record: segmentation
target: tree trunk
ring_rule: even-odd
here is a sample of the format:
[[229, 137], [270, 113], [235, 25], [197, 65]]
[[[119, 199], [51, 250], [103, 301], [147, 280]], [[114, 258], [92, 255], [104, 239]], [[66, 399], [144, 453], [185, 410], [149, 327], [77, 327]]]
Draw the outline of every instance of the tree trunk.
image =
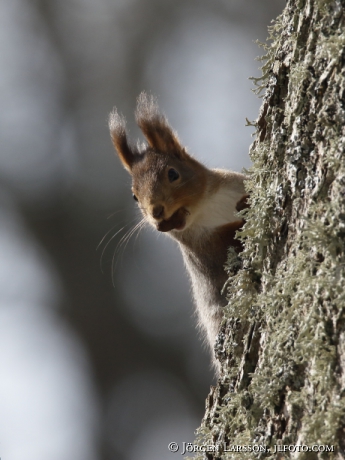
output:
[[[241, 270], [236, 269], [237, 259], [229, 252], [228, 306], [224, 323], [215, 348], [222, 367], [220, 379], [209, 395], [204, 419], [196, 440], [202, 452], [193, 458], [222, 459], [268, 458], [329, 459], [345, 459], [345, 164], [343, 155], [345, 140], [345, 0], [288, 0], [283, 13], [270, 29], [271, 43], [267, 49], [261, 88], [267, 87], [259, 116], [255, 124], [257, 128], [256, 139], [251, 148], [251, 155], [254, 165], [250, 172], [249, 188], [251, 204], [241, 236], [245, 242]], [[258, 452], [261, 446], [266, 446], [266, 452]]]

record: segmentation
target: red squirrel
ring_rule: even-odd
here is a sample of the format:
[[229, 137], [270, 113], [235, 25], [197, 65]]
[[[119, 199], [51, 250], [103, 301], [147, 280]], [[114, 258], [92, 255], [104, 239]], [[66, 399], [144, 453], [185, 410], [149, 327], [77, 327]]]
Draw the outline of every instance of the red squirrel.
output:
[[230, 245], [239, 253], [242, 249], [241, 242], [235, 238], [235, 234], [245, 222], [235, 214], [247, 205], [244, 183], [246, 176], [240, 173], [218, 169], [209, 169], [192, 157], [181, 144], [176, 134], [169, 125], [165, 116], [160, 113], [155, 99], [144, 92], [139, 95], [136, 113], [136, 120], [146, 139], [148, 145], [141, 147], [133, 147], [128, 143], [125, 118], [114, 109], [109, 118], [109, 126], [113, 144], [123, 165], [132, 177], [132, 189], [133, 197], [137, 202], [145, 219], [160, 232], [165, 232], [178, 242], [190, 277], [200, 326], [205, 331], [209, 345], [213, 350], [222, 318], [222, 309], [228, 303], [222, 293], [222, 289], [227, 279], [224, 267], [227, 257], [227, 250]]

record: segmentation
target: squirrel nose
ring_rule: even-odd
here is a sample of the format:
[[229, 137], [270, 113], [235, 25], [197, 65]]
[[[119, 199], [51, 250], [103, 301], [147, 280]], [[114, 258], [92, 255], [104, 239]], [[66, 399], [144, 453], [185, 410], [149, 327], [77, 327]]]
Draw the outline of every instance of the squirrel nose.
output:
[[158, 219], [162, 217], [164, 213], [164, 207], [161, 205], [156, 205], [153, 207], [152, 214], [155, 219]]

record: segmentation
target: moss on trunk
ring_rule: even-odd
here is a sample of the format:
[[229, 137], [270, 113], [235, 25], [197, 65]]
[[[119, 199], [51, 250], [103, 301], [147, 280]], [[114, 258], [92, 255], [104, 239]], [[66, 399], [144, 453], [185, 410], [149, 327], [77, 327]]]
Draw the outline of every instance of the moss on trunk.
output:
[[[241, 234], [245, 242], [241, 270], [233, 268], [237, 260], [229, 251], [228, 306], [224, 323], [215, 349], [223, 368], [217, 386], [211, 390], [202, 426], [198, 431], [199, 446], [224, 442], [228, 445], [266, 445], [271, 452], [225, 452], [221, 444], [217, 452], [197, 454], [196, 458], [220, 459], [271, 458], [326, 459], [345, 458], [345, 165], [344, 157], [345, 126], [345, 2], [338, 0], [288, 0], [286, 7], [270, 29], [270, 44], [265, 46], [266, 54], [262, 80], [257, 80], [258, 88], [266, 90], [259, 116], [255, 123], [257, 127], [256, 139], [251, 147], [252, 167], [248, 186], [251, 196], [251, 208], [246, 214], [247, 222]], [[273, 452], [276, 445], [334, 446], [334, 452]]]

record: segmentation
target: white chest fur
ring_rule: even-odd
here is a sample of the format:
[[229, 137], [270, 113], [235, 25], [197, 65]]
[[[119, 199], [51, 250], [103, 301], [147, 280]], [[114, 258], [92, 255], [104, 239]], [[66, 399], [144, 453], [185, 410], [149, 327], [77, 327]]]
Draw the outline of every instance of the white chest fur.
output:
[[192, 226], [193, 225], [199, 226], [208, 229], [214, 228], [240, 219], [235, 215], [237, 214], [236, 205], [243, 194], [241, 194], [224, 186], [215, 191], [215, 193], [203, 200], [195, 211], [195, 213]]

